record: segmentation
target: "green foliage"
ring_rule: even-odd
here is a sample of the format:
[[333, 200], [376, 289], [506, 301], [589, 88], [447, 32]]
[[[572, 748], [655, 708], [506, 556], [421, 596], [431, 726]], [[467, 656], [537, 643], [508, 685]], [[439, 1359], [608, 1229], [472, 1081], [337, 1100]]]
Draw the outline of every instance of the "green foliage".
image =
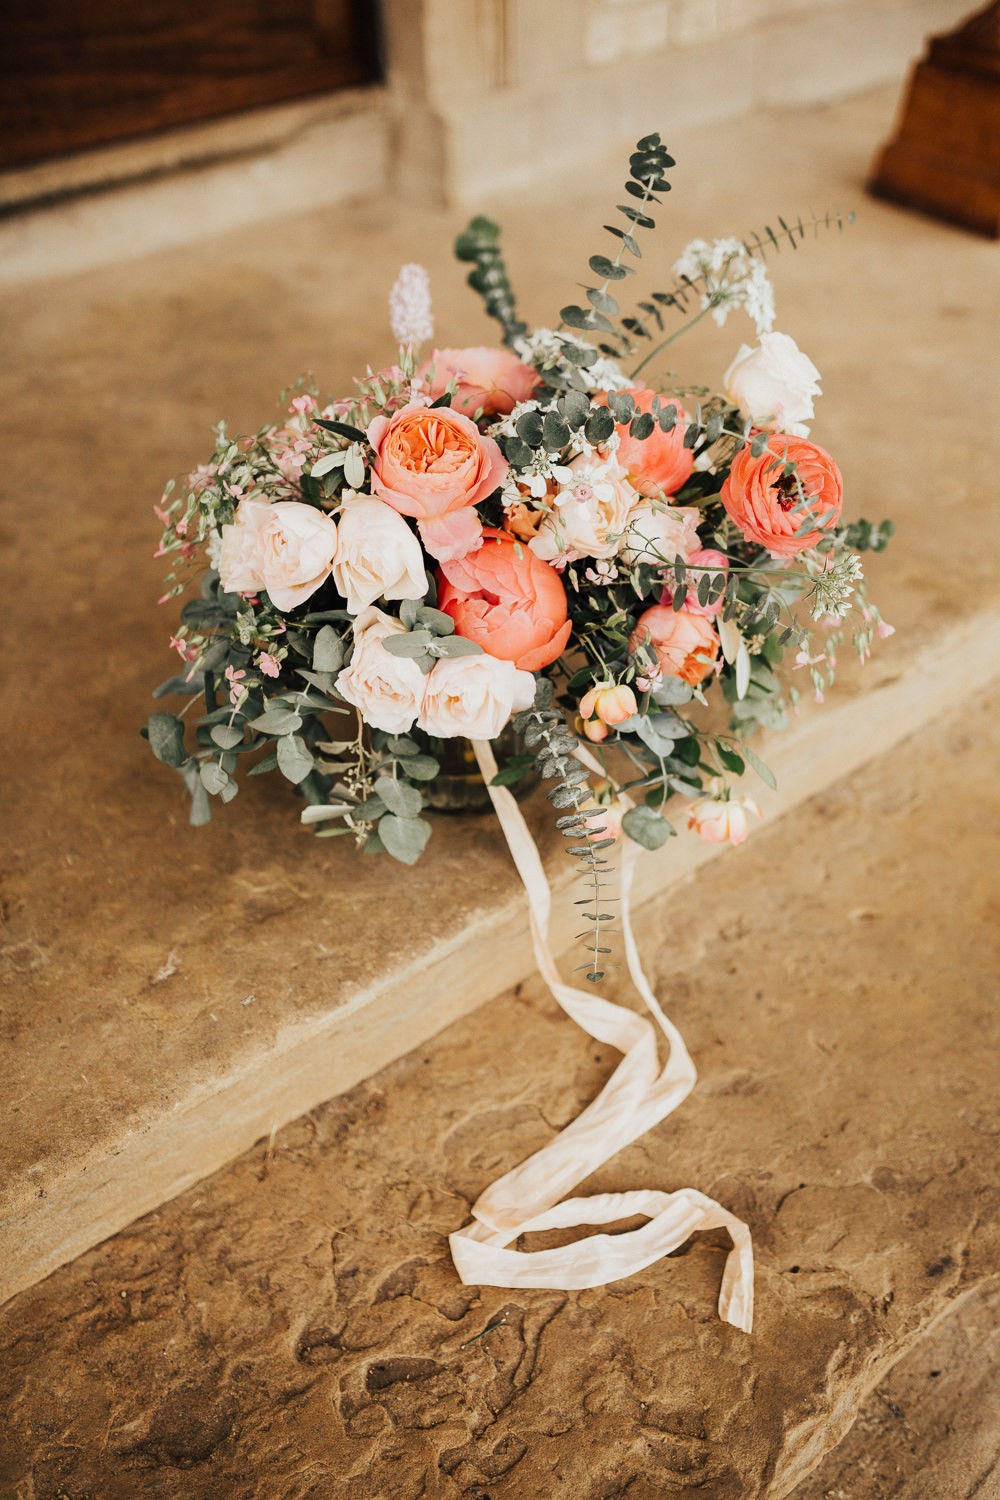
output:
[[483, 297], [488, 314], [499, 322], [503, 330], [504, 342], [511, 347], [527, 332], [527, 325], [517, 317], [514, 295], [508, 279], [504, 260], [499, 248], [500, 230], [495, 222], [483, 216], [477, 216], [471, 220], [465, 232], [455, 242], [455, 253], [458, 259], [472, 263], [473, 267], [467, 278], [468, 284]]

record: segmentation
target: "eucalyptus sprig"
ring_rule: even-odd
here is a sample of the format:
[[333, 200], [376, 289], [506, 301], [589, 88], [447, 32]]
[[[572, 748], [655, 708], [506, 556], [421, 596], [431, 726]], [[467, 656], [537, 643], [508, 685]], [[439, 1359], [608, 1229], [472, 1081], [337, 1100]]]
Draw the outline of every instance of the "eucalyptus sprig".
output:
[[584, 808], [592, 796], [587, 769], [572, 755], [580, 741], [568, 730], [563, 714], [554, 704], [554, 687], [548, 679], [539, 678], [534, 705], [514, 719], [515, 730], [522, 735], [527, 748], [535, 752], [537, 768], [542, 779], [557, 780], [557, 785], [546, 794], [560, 814], [555, 824], [565, 839], [578, 841], [567, 847], [567, 853], [581, 862], [580, 875], [590, 881], [590, 894], [575, 904], [589, 908], [580, 914], [592, 925], [577, 937], [585, 940], [589, 955], [588, 963], [580, 966], [591, 983], [600, 983], [606, 975], [600, 964], [612, 950], [603, 943], [613, 916], [603, 910], [602, 895], [607, 883], [603, 877], [610, 868], [603, 852], [614, 844], [614, 838], [602, 837], [603, 827], [595, 825], [595, 821], [607, 816], [605, 807]]
[[483, 297], [488, 314], [496, 319], [503, 329], [504, 341], [511, 348], [528, 330], [527, 325], [517, 317], [514, 295], [507, 274], [505, 262], [499, 248], [500, 228], [494, 221], [484, 216], [475, 216], [454, 244], [455, 255], [460, 260], [473, 263], [473, 268], [468, 275], [467, 283]]

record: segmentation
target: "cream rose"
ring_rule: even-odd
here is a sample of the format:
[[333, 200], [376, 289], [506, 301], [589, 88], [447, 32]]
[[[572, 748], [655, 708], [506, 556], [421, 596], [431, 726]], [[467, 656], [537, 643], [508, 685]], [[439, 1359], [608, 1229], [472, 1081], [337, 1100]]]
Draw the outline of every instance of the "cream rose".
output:
[[485, 654], [438, 659], [427, 678], [422, 708], [417, 723], [428, 734], [441, 738], [463, 737], [486, 740], [497, 738], [513, 713], [529, 708], [535, 697], [535, 681], [531, 673], [517, 669], [512, 663]]
[[347, 492], [338, 523], [338, 548], [333, 567], [333, 578], [338, 590], [346, 600], [349, 613], [358, 614], [380, 597], [388, 600], [421, 599], [428, 588], [422, 550], [417, 537], [402, 516], [380, 499]]
[[814, 416], [813, 397], [821, 394], [819, 371], [790, 336], [779, 332], [762, 334], [757, 349], [743, 345], [724, 376], [724, 388], [728, 397], [756, 427], [780, 431], [802, 437], [808, 436], [809, 428], [806, 424]]
[[679, 558], [685, 562], [700, 545], [697, 529], [700, 515], [696, 507], [666, 507], [645, 500], [632, 508], [620, 543], [619, 556], [628, 567], [643, 563], [656, 567], [668, 566]]
[[329, 578], [339, 539], [335, 523], [318, 509], [300, 502], [288, 501], [273, 503], [245, 500], [239, 504], [233, 524], [223, 527], [220, 554], [220, 579], [227, 592], [254, 592], [265, 588], [275, 608], [286, 612], [305, 602]]
[[353, 621], [354, 649], [349, 666], [340, 672], [336, 681], [337, 690], [345, 700], [355, 706], [367, 724], [391, 734], [402, 734], [412, 726], [420, 710], [427, 680], [415, 660], [394, 656], [383, 645], [387, 636], [406, 632], [402, 622], [369, 605]]
[[640, 497], [629, 481], [625, 470], [615, 459], [602, 459], [581, 455], [570, 462], [571, 478], [556, 491], [554, 509], [547, 514], [529, 548], [539, 557], [548, 562], [558, 559], [573, 560], [581, 557], [610, 558], [615, 555], [630, 512]]

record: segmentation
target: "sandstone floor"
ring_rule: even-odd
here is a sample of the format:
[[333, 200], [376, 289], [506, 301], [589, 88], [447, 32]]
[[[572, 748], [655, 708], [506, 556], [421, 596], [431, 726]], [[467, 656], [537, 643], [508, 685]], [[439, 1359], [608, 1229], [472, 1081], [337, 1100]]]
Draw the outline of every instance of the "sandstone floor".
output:
[[[21, 1500], [174, 1500], [329, 1500], [571, 1497], [575, 1500], [701, 1495], [721, 1500], [787, 1495], [847, 1430], [892, 1363], [997, 1278], [996, 987], [1000, 966], [993, 842], [996, 814], [994, 699], [930, 729], [715, 864], [643, 916], [639, 929], [659, 989], [701, 1068], [701, 1085], [677, 1114], [590, 1179], [590, 1188], [700, 1186], [749, 1220], [757, 1243], [759, 1313], [750, 1339], [718, 1321], [714, 1309], [726, 1240], [710, 1235], [632, 1279], [596, 1292], [512, 1292], [459, 1285], [444, 1244], [482, 1187], [580, 1111], [615, 1061], [565, 1020], [537, 982], [507, 994], [11, 1302], [0, 1316], [4, 1354], [0, 1388], [6, 1423], [0, 1490]], [[921, 1454], [909, 1489], [883, 1484], [876, 1461], [886, 1440], [867, 1407], [856, 1460], [814, 1496], [940, 1500], [996, 1494], [995, 1479], [938, 1487]], [[983, 1471], [1000, 1435], [983, 1382], [980, 1333], [952, 1373], [967, 1386], [957, 1412], [979, 1424]]]

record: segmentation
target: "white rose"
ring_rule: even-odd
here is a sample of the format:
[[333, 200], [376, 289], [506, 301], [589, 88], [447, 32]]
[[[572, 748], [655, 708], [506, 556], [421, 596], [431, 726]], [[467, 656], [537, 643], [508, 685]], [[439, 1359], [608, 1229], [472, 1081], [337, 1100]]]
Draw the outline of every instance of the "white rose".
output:
[[336, 688], [344, 699], [356, 707], [366, 724], [393, 734], [402, 734], [411, 727], [419, 712], [427, 678], [413, 659], [394, 656], [382, 644], [387, 636], [406, 632], [400, 621], [385, 614], [373, 606], [368, 606], [353, 622], [354, 648], [350, 664], [338, 674]]
[[441, 738], [462, 737], [485, 740], [497, 738], [513, 713], [529, 708], [535, 698], [535, 681], [531, 673], [517, 669], [513, 663], [484, 654], [438, 659], [428, 677], [418, 726], [429, 734]]
[[724, 388], [728, 397], [755, 426], [807, 437], [809, 429], [805, 422], [814, 416], [813, 397], [821, 394], [819, 371], [790, 336], [779, 332], [762, 334], [757, 349], [743, 345], [724, 376]]
[[391, 600], [422, 599], [428, 587], [421, 546], [415, 534], [402, 516], [379, 498], [348, 494], [338, 524], [338, 546], [333, 568], [333, 576], [337, 589], [346, 599], [349, 613], [358, 614], [380, 597]]
[[629, 512], [639, 499], [638, 493], [629, 481], [625, 469], [615, 460], [581, 455], [570, 462], [568, 478], [555, 495], [555, 508], [546, 517], [529, 546], [542, 560], [573, 559], [582, 557], [611, 558], [616, 554]]
[[238, 506], [233, 524], [223, 527], [219, 563], [222, 585], [227, 592], [254, 592], [265, 588], [277, 610], [289, 611], [307, 600], [329, 577], [337, 547], [337, 527], [332, 520], [314, 507], [295, 501], [269, 503], [244, 499]]
[[659, 506], [645, 500], [634, 507], [629, 516], [618, 554], [628, 567], [641, 563], [656, 566], [669, 565], [679, 558], [685, 562], [700, 545], [697, 529], [700, 513], [696, 507]]
[[222, 527], [217, 564], [223, 589], [231, 593], [253, 593], [264, 586], [260, 572], [259, 550], [261, 530], [271, 510], [270, 503], [246, 499], [240, 502], [236, 509], [234, 521]]
[[284, 612], [304, 603], [329, 578], [338, 543], [337, 527], [331, 518], [312, 506], [293, 501], [282, 501], [269, 507], [270, 514], [261, 528], [258, 554], [263, 585], [275, 607]]

